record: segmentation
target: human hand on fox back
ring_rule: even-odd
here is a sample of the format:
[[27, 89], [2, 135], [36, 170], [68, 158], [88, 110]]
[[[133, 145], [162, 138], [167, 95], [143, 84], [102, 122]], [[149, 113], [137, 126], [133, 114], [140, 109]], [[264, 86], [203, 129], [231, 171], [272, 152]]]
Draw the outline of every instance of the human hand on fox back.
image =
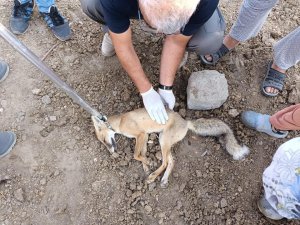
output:
[[161, 97], [153, 88], [152, 86], [147, 92], [143, 93], [141, 93], [143, 100], [144, 106], [152, 120], [153, 120], [160, 124], [165, 124], [168, 119], [168, 116], [164, 105]]

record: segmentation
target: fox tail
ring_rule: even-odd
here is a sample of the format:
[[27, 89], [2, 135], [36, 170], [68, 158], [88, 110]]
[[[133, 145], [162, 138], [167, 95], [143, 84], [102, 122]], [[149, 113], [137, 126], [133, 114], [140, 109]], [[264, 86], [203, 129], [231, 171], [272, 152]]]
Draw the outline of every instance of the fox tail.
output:
[[239, 145], [231, 129], [227, 124], [220, 120], [216, 119], [207, 119], [202, 118], [192, 121], [188, 121], [188, 128], [192, 131], [201, 136], [210, 136], [219, 137], [223, 135], [224, 135], [224, 144], [227, 151], [230, 155], [232, 155], [234, 160], [238, 160], [242, 159], [247, 155], [249, 154], [249, 150], [247, 146], [243, 145], [243, 146]]

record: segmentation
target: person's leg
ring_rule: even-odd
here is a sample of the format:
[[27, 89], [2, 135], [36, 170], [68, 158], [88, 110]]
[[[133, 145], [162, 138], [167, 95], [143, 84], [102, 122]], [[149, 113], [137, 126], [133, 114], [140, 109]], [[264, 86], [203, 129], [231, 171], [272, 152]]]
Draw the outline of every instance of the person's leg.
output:
[[33, 10], [34, 4], [32, 0], [23, 0], [17, 1], [19, 0], [14, 0], [14, 4], [12, 12], [9, 23], [10, 23], [10, 27], [11, 31], [15, 34], [22, 34], [28, 29], [29, 25], [29, 20], [30, 20], [33, 13]]
[[274, 127], [275, 128], [279, 130], [300, 130], [300, 103], [286, 108], [276, 113], [272, 116], [270, 118], [270, 122]]
[[9, 71], [9, 67], [7, 63], [1, 60], [0, 61], [0, 83], [4, 80], [5, 80], [8, 75]]
[[288, 135], [288, 131], [281, 130], [277, 130], [274, 126], [273, 127], [270, 121], [270, 115], [258, 113], [253, 111], [244, 111], [241, 115], [241, 120], [246, 126], [250, 128], [267, 134], [274, 137], [279, 138], [284, 138]]
[[12, 149], [16, 142], [16, 136], [13, 132], [9, 131], [4, 131], [6, 132], [0, 132], [0, 158], [1, 158], [7, 155]]
[[48, 26], [51, 30], [54, 35], [60, 40], [64, 41], [70, 39], [71, 35], [71, 32], [68, 21], [60, 14], [55, 4], [55, 0], [36, 0], [36, 2], [38, 6], [39, 11], [41, 15], [44, 19]]
[[216, 10], [207, 22], [200, 28], [198, 32], [193, 35], [191, 39], [187, 45], [187, 51], [193, 51], [197, 53], [199, 55], [211, 54], [215, 52], [219, 49], [222, 44], [223, 39], [226, 26], [225, 21], [219, 9], [217, 8]]
[[55, 0], [36, 0], [36, 2], [38, 9], [40, 13], [48, 13], [51, 6], [55, 6]]
[[237, 19], [230, 31], [229, 36], [234, 39], [240, 42], [244, 42], [251, 38], [256, 36], [261, 29], [269, 14], [271, 10], [276, 4], [279, 0], [244, 0], [242, 5]]
[[101, 52], [103, 56], [108, 57], [115, 55], [115, 50], [108, 32], [108, 28], [105, 24], [103, 13], [103, 9], [101, 4], [99, 0], [80, 0], [81, 4], [81, 7], [84, 13], [93, 20], [101, 24], [102, 24], [102, 29], [104, 33], [103, 42], [102, 40], [101, 47]]
[[[224, 37], [223, 44], [228, 49], [226, 53], [233, 49], [237, 45], [241, 42], [244, 42], [251, 38], [256, 36], [262, 27], [271, 10], [276, 4], [279, 0], [244, 0], [239, 12], [238, 17], [236, 21], [232, 27], [229, 34]], [[206, 55], [205, 58], [208, 62], [205, 64], [209, 64], [209, 62], [213, 62], [212, 64], [216, 63], [223, 55], [214, 60], [214, 57], [210, 55]]]
[[101, 4], [99, 0], [80, 0], [82, 11], [89, 17], [93, 20], [99, 23], [104, 24], [105, 24], [104, 19], [103, 13], [103, 9]]
[[[270, 68], [269, 69], [265, 79], [264, 80], [262, 86], [262, 91], [265, 95], [270, 96], [276, 96], [283, 87], [284, 85], [284, 79], [286, 76], [286, 70], [291, 67], [298, 63], [300, 60], [300, 27], [299, 27], [290, 33], [279, 41], [274, 45], [274, 59]], [[272, 73], [276, 75], [272, 77]], [[273, 79], [276, 83], [272, 83]], [[278, 78], [279, 77], [282, 79], [278, 80]], [[271, 83], [269, 81], [267, 80], [271, 80]]]

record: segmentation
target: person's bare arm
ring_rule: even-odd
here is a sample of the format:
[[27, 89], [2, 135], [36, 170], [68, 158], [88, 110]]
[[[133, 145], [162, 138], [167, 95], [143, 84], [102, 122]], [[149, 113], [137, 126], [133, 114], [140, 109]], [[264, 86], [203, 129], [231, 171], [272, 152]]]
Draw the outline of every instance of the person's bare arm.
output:
[[152, 86], [150, 82], [146, 76], [144, 72], [139, 59], [134, 49], [132, 42], [132, 33], [130, 27], [126, 32], [119, 34], [114, 33], [110, 31], [110, 35], [117, 55], [123, 67], [129, 75], [133, 82], [134, 82], [140, 93], [143, 93], [149, 90]]
[[160, 73], [160, 83], [167, 86], [172, 86], [174, 81], [175, 75], [178, 68], [183, 57], [186, 47], [187, 44], [191, 37], [192, 36], [185, 36], [181, 34], [176, 34], [178, 35], [167, 35], [163, 48], [161, 60]]

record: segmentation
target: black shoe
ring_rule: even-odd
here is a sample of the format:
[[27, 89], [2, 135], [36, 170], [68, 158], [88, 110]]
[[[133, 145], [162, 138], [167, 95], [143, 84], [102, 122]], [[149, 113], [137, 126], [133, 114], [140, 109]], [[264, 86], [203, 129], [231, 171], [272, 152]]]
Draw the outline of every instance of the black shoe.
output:
[[40, 13], [43, 18], [52, 31], [55, 36], [60, 40], [64, 41], [70, 39], [71, 35], [71, 32], [68, 21], [63, 17], [62, 17], [60, 13], [58, 12], [57, 7], [53, 6], [51, 6], [49, 10], [49, 13]]
[[29, 20], [30, 20], [33, 13], [33, 9], [34, 5], [33, 1], [32, 1], [22, 4], [17, 0], [14, 0], [14, 5], [11, 17], [10, 18], [10, 27], [11, 31], [15, 34], [22, 34], [26, 31], [29, 26]]

